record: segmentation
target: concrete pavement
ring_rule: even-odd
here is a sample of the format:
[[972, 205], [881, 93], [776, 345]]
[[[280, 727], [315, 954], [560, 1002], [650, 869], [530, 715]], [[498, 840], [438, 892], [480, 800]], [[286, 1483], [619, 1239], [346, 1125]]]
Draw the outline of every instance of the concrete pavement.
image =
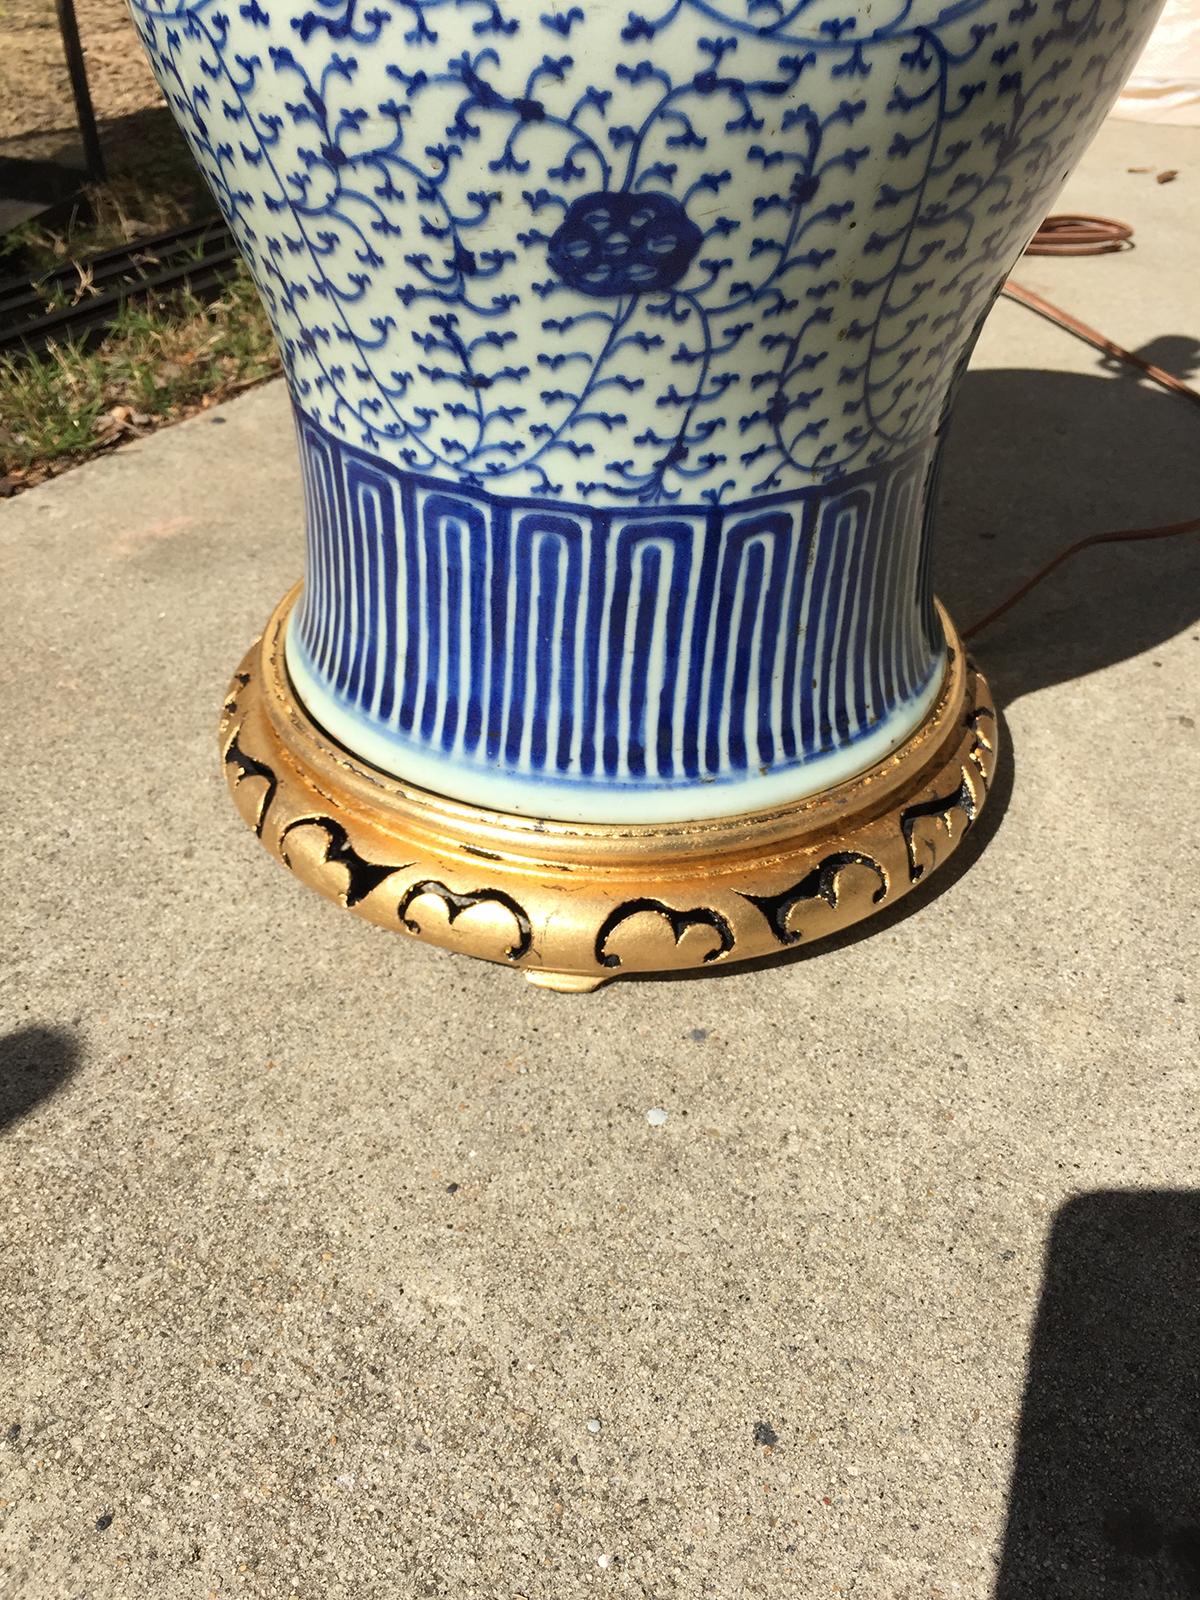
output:
[[[785, 965], [708, 980], [618, 983], [583, 1001], [536, 992], [510, 974], [375, 931], [301, 890], [236, 819], [217, 766], [214, 720], [230, 672], [301, 563], [298, 478], [282, 386], [274, 385], [26, 493], [0, 510], [5, 829], [0, 873], [0, 1588], [6, 1600], [270, 1597], [490, 1600], [992, 1597], [1082, 1600], [1200, 1593], [1194, 1502], [1200, 1435], [1195, 1355], [1200, 1229], [1196, 919], [1200, 550], [1195, 540], [1099, 550], [1060, 574], [978, 644], [1007, 718], [1006, 783], [960, 862], [890, 920]], [[1200, 506], [1200, 414], [1120, 373], [1023, 309], [1000, 303], [968, 377], [943, 488], [941, 595], [966, 623], [1064, 542], [1100, 528], [1183, 518]], [[1185, 376], [1199, 367], [1200, 135], [1109, 123], [1063, 203], [1133, 221], [1138, 250], [1109, 259], [1025, 261], [1019, 278]]]

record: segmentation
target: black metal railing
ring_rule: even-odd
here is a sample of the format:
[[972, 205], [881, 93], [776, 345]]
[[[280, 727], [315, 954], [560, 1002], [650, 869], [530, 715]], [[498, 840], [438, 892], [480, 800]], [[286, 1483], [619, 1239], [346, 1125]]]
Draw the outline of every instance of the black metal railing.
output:
[[0, 352], [39, 351], [54, 341], [94, 345], [110, 330], [122, 307], [136, 301], [158, 300], [185, 289], [201, 301], [215, 298], [237, 268], [238, 254], [230, 234], [220, 219], [213, 218], [100, 252], [34, 277], [15, 277], [0, 283]]

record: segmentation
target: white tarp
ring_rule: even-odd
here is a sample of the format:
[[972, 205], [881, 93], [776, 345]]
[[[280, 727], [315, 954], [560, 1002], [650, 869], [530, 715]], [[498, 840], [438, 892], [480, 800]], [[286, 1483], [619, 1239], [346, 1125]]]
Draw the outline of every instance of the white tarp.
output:
[[1147, 122], [1200, 126], [1200, 0], [1167, 0], [1166, 7], [1148, 44], [1112, 113], [1114, 117]]

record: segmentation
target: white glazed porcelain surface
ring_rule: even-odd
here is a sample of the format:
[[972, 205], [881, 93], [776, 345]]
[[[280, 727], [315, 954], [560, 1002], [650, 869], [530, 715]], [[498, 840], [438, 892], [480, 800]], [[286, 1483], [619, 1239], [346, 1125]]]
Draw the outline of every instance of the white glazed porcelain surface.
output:
[[871, 0], [854, 9], [840, 0], [597, 0], [571, 5], [545, 0], [132, 1], [150, 57], [254, 271], [280, 335], [296, 410], [308, 505], [308, 586], [289, 644], [290, 671], [312, 713], [345, 745], [402, 777], [487, 806], [561, 817], [645, 821], [729, 813], [793, 799], [851, 776], [907, 737], [936, 693], [945, 655], [931, 600], [928, 513], [945, 410], [976, 331], [1002, 279], [1119, 88], [1158, 10], [1137, 0]]

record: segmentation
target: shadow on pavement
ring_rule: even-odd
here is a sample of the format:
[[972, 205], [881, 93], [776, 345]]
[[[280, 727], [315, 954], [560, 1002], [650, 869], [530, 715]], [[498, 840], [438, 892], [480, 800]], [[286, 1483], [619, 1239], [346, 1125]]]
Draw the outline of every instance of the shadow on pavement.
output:
[[1049, 1242], [1041, 1300], [1032, 1346], [1010, 1497], [1010, 1512], [995, 1600], [1189, 1600], [1200, 1588], [1200, 1192], [1131, 1191], [1082, 1195], [1059, 1211]]
[[70, 1034], [61, 1029], [32, 1027], [0, 1037], [0, 1133], [59, 1091], [76, 1071], [79, 1064], [79, 1046]]
[[[967, 373], [954, 407], [935, 520], [939, 594], [960, 626], [969, 626], [1066, 545], [1090, 533], [1173, 522], [1200, 513], [1200, 410], [1137, 377], [1097, 356], [1094, 375], [1038, 369], [983, 369]], [[1002, 709], [1029, 692], [1092, 673], [1152, 649], [1197, 623], [1200, 613], [1200, 537], [1185, 537], [1084, 552], [971, 644], [1000, 707], [1001, 760], [993, 788], [979, 823], [944, 867], [894, 907], [828, 939], [745, 963], [741, 971], [786, 964], [856, 943], [919, 912], [968, 872], [1002, 826], [1018, 762]], [[1138, 352], [1187, 381], [1200, 367], [1200, 342], [1186, 335], [1162, 335]], [[627, 978], [639, 982], [688, 982], [722, 977], [724, 968]]]
[[[1170, 523], [1200, 514], [1200, 409], [1122, 370], [1116, 381], [1106, 360], [1097, 355], [1095, 376], [1045, 370], [983, 369], [966, 375], [953, 414], [937, 515], [938, 590], [960, 626], [968, 627], [1065, 546], [1092, 533]], [[1195, 624], [1200, 614], [1200, 536], [1088, 550], [1072, 560], [971, 644], [1002, 706], [1043, 687], [1081, 677], [1154, 648]], [[1154, 340], [1138, 353], [1187, 380], [1197, 371], [1200, 347], [1195, 339], [1171, 335]]]
[[[939, 565], [938, 592], [960, 626], [968, 626], [1065, 545], [1092, 532], [1172, 522], [1200, 513], [1200, 410], [1144, 381], [1114, 381], [1098, 356], [1096, 376], [1031, 369], [985, 369], [967, 373], [956, 402], [934, 526]], [[1000, 713], [1001, 761], [983, 816], [948, 863], [893, 909], [797, 954], [813, 955], [861, 940], [918, 912], [968, 872], [1003, 825], [1019, 762], [1002, 709], [1029, 692], [1086, 675], [1152, 649], [1197, 624], [1200, 613], [1200, 536], [1085, 552], [970, 645], [992, 686]], [[1163, 335], [1138, 353], [1186, 380], [1200, 369], [1200, 343], [1189, 337]]]

